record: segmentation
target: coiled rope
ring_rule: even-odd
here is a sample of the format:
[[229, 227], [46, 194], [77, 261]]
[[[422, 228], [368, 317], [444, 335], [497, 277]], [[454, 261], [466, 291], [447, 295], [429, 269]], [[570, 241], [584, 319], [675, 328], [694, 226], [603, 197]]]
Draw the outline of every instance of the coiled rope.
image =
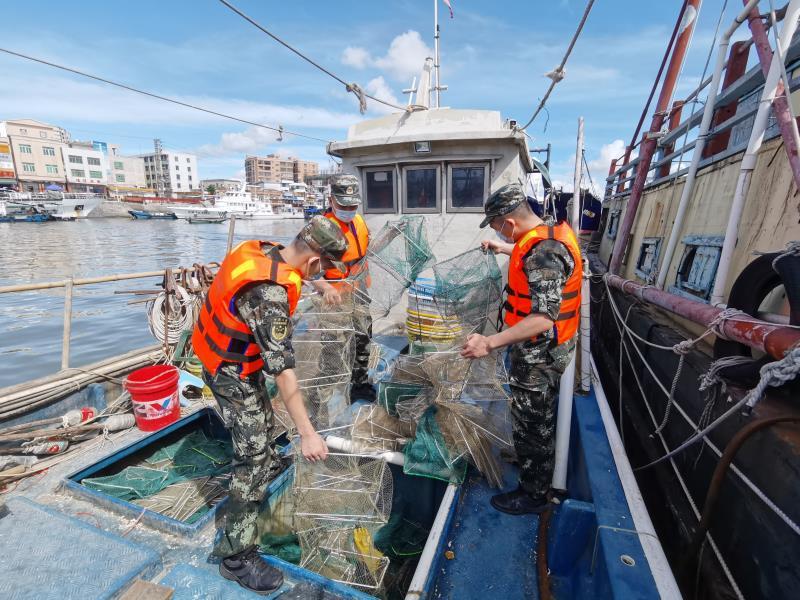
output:
[[163, 344], [173, 345], [178, 343], [182, 332], [190, 330], [193, 326], [197, 315], [199, 304], [199, 298], [195, 295], [190, 294], [186, 289], [174, 284], [172, 293], [164, 292], [159, 293], [157, 297], [147, 303], [147, 313], [149, 329], [153, 336]]

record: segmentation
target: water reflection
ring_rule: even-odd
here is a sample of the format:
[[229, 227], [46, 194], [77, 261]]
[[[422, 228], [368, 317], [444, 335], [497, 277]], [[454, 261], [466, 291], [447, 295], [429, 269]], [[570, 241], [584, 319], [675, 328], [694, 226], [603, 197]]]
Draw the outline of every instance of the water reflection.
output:
[[[0, 285], [48, 281], [155, 270], [201, 262], [219, 261], [224, 255], [227, 241], [228, 224], [190, 224], [185, 221], [137, 221], [125, 219], [87, 219], [79, 221], [60, 223], [0, 223]], [[57, 371], [60, 365], [63, 312], [63, 288], [34, 292], [0, 295], [0, 388]], [[79, 287], [74, 290], [71, 348], [71, 365], [79, 366], [155, 342], [148, 330], [144, 304], [127, 304], [134, 298], [129, 294], [114, 294], [115, 290], [154, 289], [159, 279], [153, 278]], [[236, 241], [258, 238], [284, 242], [292, 238], [304, 223], [301, 219], [281, 222], [239, 221], [236, 225]]]

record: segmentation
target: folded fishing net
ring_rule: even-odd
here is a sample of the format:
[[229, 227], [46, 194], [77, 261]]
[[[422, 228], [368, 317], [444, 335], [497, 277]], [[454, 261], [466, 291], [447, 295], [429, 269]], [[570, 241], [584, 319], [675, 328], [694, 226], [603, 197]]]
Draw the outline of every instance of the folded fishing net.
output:
[[140, 465], [129, 466], [113, 475], [84, 479], [81, 483], [86, 487], [141, 506], [182, 521], [192, 523], [226, 495], [231, 470], [232, 446], [230, 442], [206, 437], [202, 431], [197, 431], [155, 451], [144, 459]]

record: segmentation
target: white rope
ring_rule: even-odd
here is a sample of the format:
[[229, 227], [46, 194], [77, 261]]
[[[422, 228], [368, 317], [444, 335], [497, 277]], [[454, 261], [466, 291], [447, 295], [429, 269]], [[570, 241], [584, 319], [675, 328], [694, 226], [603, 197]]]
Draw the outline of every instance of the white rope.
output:
[[[756, 391], [759, 387], [757, 387], [710, 424], [675, 449], [670, 451], [665, 444], [667, 454], [649, 463], [633, 469], [637, 471], [648, 468], [666, 460], [672, 461], [673, 457], [698, 441], [702, 440], [718, 457], [722, 457], [722, 452], [706, 435], [730, 416], [738, 411]], [[800, 527], [738, 468], [735, 464], [731, 463], [731, 469], [749, 489], [793, 531], [800, 536]], [[635, 342], [631, 344], [660, 390], [669, 398], [670, 393], [661, 382]], [[683, 418], [693, 429], [698, 430], [699, 426], [694, 422], [677, 401], [673, 400], [673, 404]], [[775, 385], [781, 385], [776, 382], [787, 374], [782, 368], [770, 373], [771, 381], [775, 381]], [[800, 347], [796, 347], [791, 351], [796, 353], [790, 362], [800, 371]], [[640, 390], [648, 411], [653, 414], [641, 385]], [[626, 343], [625, 348], [634, 376], [636, 373]], [[615, 317], [615, 323], [618, 329], [624, 332], [623, 337], [629, 331], [622, 328], [620, 323]], [[761, 389], [761, 394], [766, 388], [769, 384], [765, 384]], [[662, 434], [657, 430], [658, 437], [663, 440]], [[654, 425], [659, 425], [653, 416]], [[776, 363], [769, 363], [766, 367]]]
[[[153, 336], [162, 343], [177, 344], [180, 339], [182, 332], [190, 330], [194, 324], [198, 304], [196, 299], [182, 287], [175, 285], [174, 290], [175, 294], [170, 296], [165, 292], [161, 292], [155, 299], [148, 302], [147, 309], [148, 325]], [[165, 302], [169, 302], [169, 313], [165, 323], [164, 313], [165, 309]]]
[[[653, 425], [658, 425], [655, 416], [647, 400], [647, 396], [640, 381], [632, 360], [625, 338], [626, 330], [621, 327], [616, 317], [614, 321], [620, 336], [620, 344], [625, 352], [641, 396]], [[710, 532], [707, 532], [707, 539], [731, 586], [740, 600], [745, 599], [742, 593]], [[670, 464], [682, 490], [698, 522], [701, 518], [701, 514], [674, 460], [670, 457]], [[669, 447], [662, 434], [658, 433], [658, 437], [663, 447], [665, 452], [669, 453]], [[633, 343], [634, 348], [638, 351], [638, 347]], [[660, 381], [656, 378], [656, 382], [660, 385]], [[618, 367], [622, 370], [622, 363]]]

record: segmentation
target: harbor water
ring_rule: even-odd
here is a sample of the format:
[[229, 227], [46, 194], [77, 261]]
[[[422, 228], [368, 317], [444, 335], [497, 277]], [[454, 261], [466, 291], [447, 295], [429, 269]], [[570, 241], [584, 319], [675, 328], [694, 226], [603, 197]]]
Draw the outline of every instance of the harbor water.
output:
[[[69, 222], [23, 223], [0, 223], [0, 286], [149, 271], [221, 260], [225, 253], [229, 224], [191, 224], [183, 220], [135, 220], [116, 218], [92, 218]], [[113, 292], [127, 290], [157, 290], [158, 277], [75, 287], [73, 293], [73, 304], [70, 366], [78, 367], [157, 342], [148, 331], [145, 303], [128, 304], [144, 297]], [[64, 288], [56, 288], [32, 292], [0, 294], [0, 388], [56, 372], [60, 369], [63, 322]], [[264, 239], [283, 242], [292, 238], [305, 222], [296, 219], [281, 221], [236, 221], [235, 240]]]

